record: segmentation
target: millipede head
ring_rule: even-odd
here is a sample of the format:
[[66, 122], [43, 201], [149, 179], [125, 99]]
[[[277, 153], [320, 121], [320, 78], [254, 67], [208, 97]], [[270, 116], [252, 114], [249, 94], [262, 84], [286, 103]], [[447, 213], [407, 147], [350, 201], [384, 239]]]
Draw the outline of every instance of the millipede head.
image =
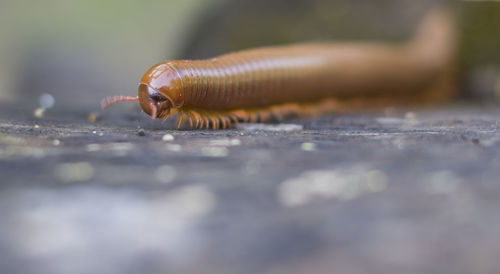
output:
[[165, 96], [158, 92], [154, 89], [144, 84], [139, 84], [139, 102], [143, 111], [149, 115], [154, 119], [159, 118], [166, 118], [170, 112], [170, 110], [172, 107], [172, 103]]
[[139, 96], [136, 97], [119, 95], [119, 96], [108, 97], [104, 98], [101, 102], [101, 107], [104, 109], [109, 107], [117, 103], [124, 102], [139, 101], [141, 107], [143, 111], [149, 115], [154, 119], [159, 118], [167, 118], [168, 115], [172, 106], [171, 102], [164, 96], [153, 89], [144, 84], [140, 84], [139, 89]]

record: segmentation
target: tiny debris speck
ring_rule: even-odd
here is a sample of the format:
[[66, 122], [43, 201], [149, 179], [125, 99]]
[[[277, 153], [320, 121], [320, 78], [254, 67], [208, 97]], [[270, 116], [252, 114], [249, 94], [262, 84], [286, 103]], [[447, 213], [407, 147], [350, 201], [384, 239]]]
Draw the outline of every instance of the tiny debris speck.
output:
[[145, 136], [146, 134], [144, 130], [145, 129], [140, 129], [137, 131], [137, 135], [140, 136]]
[[172, 141], [176, 138], [172, 135], [170, 134], [166, 134], [162, 136], [162, 141]]
[[39, 119], [43, 118], [44, 114], [46, 110], [46, 109], [42, 107], [38, 107], [40, 108], [35, 109], [33, 115], [34, 117]]

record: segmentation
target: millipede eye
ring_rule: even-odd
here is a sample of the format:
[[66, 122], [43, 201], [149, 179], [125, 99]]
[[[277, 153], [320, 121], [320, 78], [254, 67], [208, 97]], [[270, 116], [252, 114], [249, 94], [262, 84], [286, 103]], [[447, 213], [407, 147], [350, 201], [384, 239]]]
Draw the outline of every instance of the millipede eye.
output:
[[157, 103], [160, 103], [168, 99], [165, 98], [165, 97], [158, 93], [150, 95], [150, 100], [151, 100]]

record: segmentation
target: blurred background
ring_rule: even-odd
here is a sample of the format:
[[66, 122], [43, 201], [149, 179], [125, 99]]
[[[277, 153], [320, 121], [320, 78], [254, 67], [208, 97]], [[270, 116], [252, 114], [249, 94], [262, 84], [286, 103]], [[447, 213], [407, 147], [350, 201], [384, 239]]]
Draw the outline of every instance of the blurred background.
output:
[[[500, 235], [500, 110], [496, 105], [500, 100], [500, 1], [374, 0], [47, 0], [0, 0], [0, 274], [249, 273], [287, 274], [316, 273], [499, 273]], [[177, 130], [141, 114], [137, 104], [123, 104], [105, 113], [97, 123], [89, 123], [89, 113], [99, 110], [99, 101], [107, 95], [137, 95], [137, 83], [148, 67], [168, 59], [207, 58], [238, 49], [310, 41], [376, 40], [397, 43], [408, 40], [425, 12], [433, 5], [447, 3], [456, 14], [460, 37], [461, 95], [456, 101], [472, 103], [425, 109], [387, 109], [383, 111], [291, 120], [287, 124], [216, 131]], [[43, 119], [33, 117], [35, 108], [54, 104]], [[476, 107], [492, 102], [493, 108]]]
[[0, 45], [0, 93], [2, 100], [31, 100], [36, 106], [38, 95], [45, 93], [52, 94], [56, 100], [56, 107], [97, 106], [100, 97], [111, 94], [135, 94], [137, 83], [145, 69], [149, 66], [177, 53], [183, 41], [198, 20], [199, 15], [211, 1], [190, 0], [176, 1], [96, 1], [92, 0], [70, 1], [61, 0], [37, 1], [24, 0], [20, 1], [3, 0], [0, 4], [0, 34], [2, 38]]
[[[120, 94], [135, 95], [138, 81], [147, 68], [166, 59], [193, 58], [205, 58], [235, 50], [261, 46], [310, 41], [378, 40], [389, 41], [401, 41], [409, 37], [425, 10], [439, 1], [433, 0], [414, 1], [410, 0], [351, 1], [345, 0], [258, 0], [254, 1], [236, 0], [152, 0], [146, 1], [48, 0], [43, 2], [26, 0], [1, 0], [0, 8], [0, 102], [18, 102], [27, 107], [37, 107], [40, 94], [51, 94], [55, 100], [55, 107], [61, 110], [79, 108], [98, 108], [99, 100], [105, 96]], [[463, 71], [463, 94], [473, 94], [475, 98], [500, 98], [500, 39], [497, 34], [500, 23], [500, 3], [493, 1], [458, 1], [441, 1], [451, 5], [456, 11], [462, 36], [461, 60]]]

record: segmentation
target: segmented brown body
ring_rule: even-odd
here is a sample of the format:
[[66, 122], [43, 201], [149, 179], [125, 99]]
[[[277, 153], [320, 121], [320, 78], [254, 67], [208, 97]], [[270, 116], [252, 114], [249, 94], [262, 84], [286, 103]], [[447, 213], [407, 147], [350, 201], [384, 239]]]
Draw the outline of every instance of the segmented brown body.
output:
[[[273, 117], [287, 115], [291, 113], [312, 115], [356, 106], [360, 107], [382, 105], [426, 99], [447, 98], [450, 94], [449, 89], [440, 84], [449, 74], [454, 54], [455, 45], [453, 23], [448, 13], [441, 10], [435, 10], [427, 16], [414, 39], [405, 45], [393, 46], [372, 43], [310, 44], [263, 48], [236, 52], [205, 60], [188, 60], [168, 61], [152, 67], [142, 78], [138, 98], [144, 111], [155, 117], [165, 118], [175, 113], [179, 114], [179, 124], [187, 120], [191, 126], [216, 128], [229, 126], [237, 121], [266, 121]], [[441, 90], [437, 94], [433, 91], [437, 85]], [[104, 104], [110, 106], [115, 101]]]
[[208, 60], [194, 61], [171, 61], [167, 63], [180, 75], [184, 102], [184, 106], [217, 110], [259, 107], [290, 102], [313, 102], [333, 95], [343, 97], [376, 94], [399, 93], [417, 91], [436, 76], [434, 69], [414, 55], [403, 49], [372, 46], [364, 48], [360, 46], [316, 44], [258, 49], [229, 54]]

